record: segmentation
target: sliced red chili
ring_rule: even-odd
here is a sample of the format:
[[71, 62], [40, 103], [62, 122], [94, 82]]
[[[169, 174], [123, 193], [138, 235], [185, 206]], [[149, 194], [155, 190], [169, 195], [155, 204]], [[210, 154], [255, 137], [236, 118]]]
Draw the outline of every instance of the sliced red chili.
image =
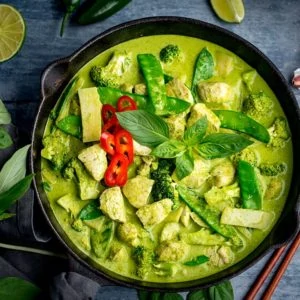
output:
[[129, 164], [133, 162], [133, 155], [134, 157], [133, 148], [133, 140], [131, 134], [127, 131], [123, 129], [120, 129], [115, 135], [115, 141], [116, 153], [120, 153], [126, 156], [128, 159]]
[[114, 155], [115, 153], [115, 136], [110, 133], [106, 131], [105, 131], [101, 133], [100, 141], [101, 147], [102, 147], [104, 151], [111, 155]]
[[104, 176], [104, 180], [106, 185], [111, 187], [114, 186], [124, 186], [127, 181], [128, 161], [127, 157], [125, 155], [118, 153], [116, 153], [112, 158], [112, 159], [108, 167], [105, 172]]
[[118, 121], [117, 117], [113, 117], [104, 124], [102, 130], [104, 132], [106, 131], [114, 134], [115, 133], [121, 128], [121, 127]]
[[137, 109], [137, 105], [135, 101], [130, 97], [125, 95], [119, 98], [117, 104], [117, 111], [120, 112], [126, 111], [135, 110]]
[[104, 104], [102, 108], [101, 112], [103, 123], [106, 123], [113, 118], [116, 118], [116, 110], [112, 105], [108, 104]]

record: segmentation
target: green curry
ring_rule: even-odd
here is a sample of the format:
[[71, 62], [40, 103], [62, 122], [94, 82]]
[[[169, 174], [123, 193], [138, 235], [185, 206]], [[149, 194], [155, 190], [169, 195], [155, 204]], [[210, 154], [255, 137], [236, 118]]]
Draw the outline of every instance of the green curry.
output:
[[[180, 282], [205, 277], [225, 269], [241, 260], [254, 250], [268, 234], [280, 215], [288, 194], [292, 171], [292, 146], [285, 116], [274, 94], [259, 74], [233, 53], [221, 47], [206, 41], [188, 37], [172, 35], [141, 37], [118, 45], [100, 54], [82, 68], [68, 85], [49, 117], [43, 140], [42, 161], [43, 185], [54, 213], [60, 225], [79, 250], [100, 265], [121, 275], [151, 282]], [[108, 132], [115, 140], [117, 135], [101, 116], [101, 109], [116, 105], [124, 95], [129, 96], [137, 110], [132, 108], [117, 112], [108, 111], [107, 118], [129, 132], [129, 138], [133, 138], [133, 163], [130, 158], [128, 145], [120, 140], [126, 151], [120, 155], [127, 158], [126, 163], [118, 161], [113, 170], [111, 166], [119, 150], [115, 144], [103, 144], [103, 133]], [[122, 163], [126, 165], [122, 180], [117, 180]], [[108, 179], [109, 168], [115, 177]]]

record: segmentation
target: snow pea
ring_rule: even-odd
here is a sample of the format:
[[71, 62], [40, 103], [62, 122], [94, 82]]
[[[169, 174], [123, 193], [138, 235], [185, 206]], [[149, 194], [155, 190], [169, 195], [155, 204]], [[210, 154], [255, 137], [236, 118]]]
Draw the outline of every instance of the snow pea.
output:
[[243, 208], [252, 209], [261, 209], [262, 205], [262, 203], [258, 180], [254, 167], [246, 161], [240, 160], [238, 164], [238, 175], [240, 186], [241, 192], [242, 206]]
[[221, 122], [221, 127], [234, 130], [245, 133], [253, 137], [262, 142], [268, 143], [270, 139], [269, 131], [262, 125], [246, 115], [246, 114], [239, 112], [227, 110], [214, 110], [214, 113], [217, 115]]
[[144, 76], [150, 100], [155, 108], [156, 115], [163, 115], [167, 114], [166, 111], [169, 105], [166, 100], [166, 92], [164, 76], [162, 68], [160, 63], [156, 57], [152, 54], [139, 54], [137, 57], [140, 68]]
[[[100, 99], [103, 104], [108, 104], [116, 106], [118, 99], [122, 96], [126, 95], [132, 98], [136, 102], [139, 109], [145, 110], [149, 112], [154, 112], [155, 110], [153, 105], [151, 101], [149, 101], [149, 97], [147, 96], [136, 94], [126, 92], [114, 88], [104, 87], [98, 87], [98, 91]], [[171, 97], [166, 97], [166, 101], [168, 105], [165, 110], [166, 114], [177, 114], [182, 112], [189, 108], [190, 105], [191, 104], [183, 100]]]
[[79, 116], [74, 115], [70, 115], [62, 119], [56, 124], [59, 129], [66, 133], [78, 138], [81, 138], [82, 134], [81, 121], [81, 117]]
[[80, 5], [81, 0], [62, 0], [64, 6], [66, 11], [63, 18], [60, 31], [60, 36], [63, 36], [64, 29], [66, 21], [68, 20], [71, 14], [72, 14], [77, 10]]
[[78, 12], [75, 17], [75, 19], [79, 24], [84, 25], [94, 23], [105, 19], [117, 12], [127, 5], [127, 4], [131, 2], [131, 0], [87, 0], [80, 8]]
[[220, 217], [218, 212], [208, 206], [203, 199], [199, 198], [196, 191], [194, 192], [184, 186], [178, 185], [177, 189], [181, 200], [194, 212], [214, 231], [218, 233], [226, 238], [232, 239], [232, 242], [237, 246], [241, 245], [242, 242], [238, 236], [235, 230], [232, 226], [228, 225], [220, 224]]

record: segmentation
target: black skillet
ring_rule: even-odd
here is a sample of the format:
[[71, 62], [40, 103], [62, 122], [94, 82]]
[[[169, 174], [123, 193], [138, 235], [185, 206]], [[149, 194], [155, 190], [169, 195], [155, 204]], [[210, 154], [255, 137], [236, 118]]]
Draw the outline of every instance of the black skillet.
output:
[[[142, 288], [154, 290], [171, 290], [175, 291], [197, 289], [209, 286], [237, 275], [244, 271], [273, 249], [281, 246], [291, 240], [299, 229], [299, 202], [300, 172], [297, 172], [297, 167], [300, 167], [300, 140], [299, 136], [300, 128], [300, 114], [296, 99], [290, 90], [285, 80], [278, 70], [268, 58], [249, 42], [230, 32], [214, 25], [192, 19], [176, 17], [157, 17], [135, 20], [112, 28], [94, 38], [70, 56], [57, 61], [48, 66], [41, 77], [41, 103], [36, 118], [32, 138], [31, 167], [36, 176], [34, 182], [36, 192], [41, 206], [46, 218], [56, 235], [73, 257], [84, 265], [97, 276], [104, 277], [115, 283], [137, 288]], [[258, 247], [249, 255], [241, 261], [225, 270], [218, 273], [201, 279], [175, 283], [153, 283], [140, 280], [135, 280], [115, 273], [97, 264], [78, 249], [63, 231], [56, 219], [50, 207], [45, 194], [41, 186], [41, 159], [40, 154], [42, 146], [41, 142], [46, 122], [49, 115], [63, 89], [76, 72], [90, 60], [103, 51], [122, 42], [144, 36], [157, 35], [161, 34], [174, 34], [195, 37], [215, 43], [233, 52], [258, 71], [276, 95], [287, 117], [292, 134], [294, 161], [294, 169], [290, 191], [282, 215], [270, 233]]]

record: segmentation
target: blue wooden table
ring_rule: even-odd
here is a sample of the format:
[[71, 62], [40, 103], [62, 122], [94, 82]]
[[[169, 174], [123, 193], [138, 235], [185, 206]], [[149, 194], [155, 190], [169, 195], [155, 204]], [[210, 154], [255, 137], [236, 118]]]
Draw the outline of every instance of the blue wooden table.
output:
[[[45, 67], [54, 60], [69, 55], [92, 37], [113, 26], [123, 22], [139, 18], [153, 16], [180, 16], [198, 19], [218, 25], [236, 33], [252, 43], [271, 59], [290, 83], [293, 70], [300, 66], [300, 0], [287, 0], [283, 1], [277, 0], [244, 0], [246, 13], [244, 21], [240, 25], [224, 23], [215, 16], [210, 7], [208, 0], [166, 0], [162, 1], [154, 0], [133, 0], [125, 9], [101, 23], [80, 27], [74, 24], [67, 27], [63, 39], [59, 35], [59, 29], [62, 16], [62, 8], [59, 1], [53, 0], [10, 0], [4, 2], [15, 6], [21, 12], [25, 19], [27, 27], [27, 34], [24, 46], [19, 54], [13, 59], [0, 65], [0, 98], [4, 100], [13, 116], [13, 122], [18, 126], [26, 126], [29, 131], [32, 126], [37, 107], [39, 103], [40, 75]], [[275, 292], [273, 299], [300, 299], [300, 252], [298, 251]], [[232, 280], [236, 299], [242, 299], [249, 288], [254, 281], [269, 257], [267, 256], [254, 266]], [[300, 91], [293, 88], [296, 97], [300, 105]]]

